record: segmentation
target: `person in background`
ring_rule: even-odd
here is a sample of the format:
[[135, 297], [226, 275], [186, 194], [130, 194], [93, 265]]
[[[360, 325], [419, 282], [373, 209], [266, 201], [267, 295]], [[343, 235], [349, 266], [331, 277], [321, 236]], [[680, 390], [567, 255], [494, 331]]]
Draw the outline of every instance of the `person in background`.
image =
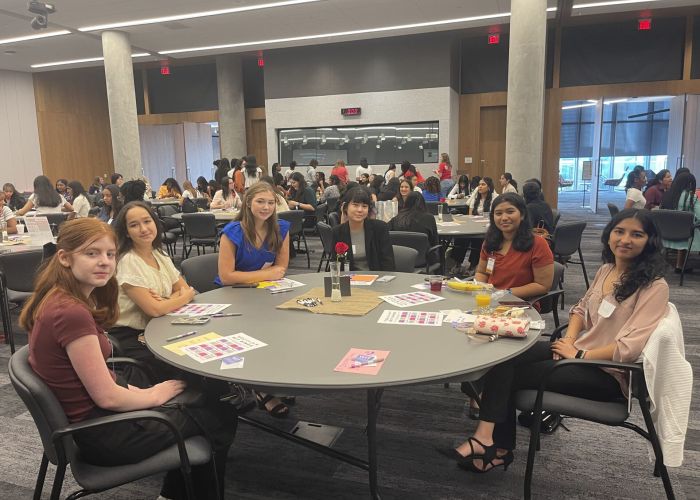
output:
[[[265, 182], [272, 186], [275, 192], [276, 200], [276, 212], [278, 213], [288, 211], [289, 207], [285, 198], [284, 195], [279, 192], [274, 184], [274, 180], [269, 176], [263, 176], [260, 180], [261, 182]], [[282, 193], [284, 192], [282, 189]]]
[[543, 200], [541, 189], [539, 184], [535, 182], [526, 182], [522, 187], [523, 195], [526, 205], [528, 218], [532, 227], [542, 227], [547, 230], [549, 234], [553, 234], [554, 230], [554, 218], [550, 205]]
[[66, 201], [70, 203], [72, 201], [72, 197], [70, 195], [67, 191], [68, 181], [65, 179], [57, 179], [55, 186], [56, 191], [66, 199]]
[[145, 201], [147, 201], [155, 197], [155, 193], [153, 190], [149, 180], [146, 176], [141, 176], [136, 180], [140, 180], [145, 186], [145, 191], [143, 199]]
[[336, 175], [339, 179], [341, 184], [344, 185], [348, 183], [349, 179], [349, 175], [344, 160], [336, 160], [335, 165], [331, 171], [331, 175]]
[[231, 168], [228, 172], [228, 177], [234, 181], [234, 188], [236, 193], [241, 197], [245, 191], [245, 172], [242, 165], [244, 165], [244, 161], [237, 159], [233, 159], [231, 164]]
[[70, 181], [67, 186], [67, 191], [72, 199], [72, 206], [75, 213], [80, 217], [88, 217], [91, 205], [86, 195], [85, 189], [79, 181]]
[[214, 179], [218, 185], [223, 177], [227, 176], [231, 168], [231, 164], [228, 158], [221, 158], [213, 161], [214, 166], [215, 165], [216, 169], [214, 175]]
[[476, 192], [478, 187], [481, 180], [481, 176], [473, 176], [471, 180], [470, 181], [470, 191], [472, 195]]
[[11, 183], [5, 183], [3, 186], [3, 191], [5, 195], [6, 204], [11, 210], [16, 211], [20, 209], [25, 206], [26, 200], [21, 194], [17, 192], [15, 186]]
[[281, 168], [279, 163], [273, 163], [271, 170], [271, 175], [274, 181], [274, 186], [282, 186], [285, 181], [284, 177], [281, 172]]
[[244, 187], [246, 190], [259, 181], [259, 180], [262, 175], [262, 169], [257, 165], [257, 161], [255, 155], [250, 155], [246, 157], [245, 174], [245, 182]]
[[317, 173], [318, 161], [315, 159], [310, 160], [309, 165], [305, 174], [305, 178], [308, 186], [314, 185], [317, 181]]
[[167, 178], [159, 188], [156, 197], [158, 199], [162, 199], [175, 198], [181, 201], [182, 197], [182, 190], [178, 182], [173, 178]]
[[102, 194], [103, 206], [97, 217], [100, 220], [109, 224], [113, 224], [120, 212], [123, 206], [123, 202], [120, 195], [120, 188], [115, 185], [111, 184], [104, 187]]
[[656, 176], [647, 185], [644, 195], [646, 203], [644, 208], [649, 209], [658, 208], [662, 202], [664, 194], [670, 187], [673, 181], [672, 175], [668, 169], [663, 169], [656, 174]]
[[441, 186], [440, 182], [437, 177], [431, 176], [425, 181], [422, 194], [426, 202], [439, 202], [441, 197]]
[[634, 208], [641, 209], [645, 208], [646, 200], [641, 191], [642, 187], [646, 184], [646, 175], [643, 169], [639, 169], [635, 168], [628, 174], [625, 188], [626, 192], [626, 199], [624, 207], [625, 209], [630, 208]]
[[335, 252], [336, 243], [343, 242], [348, 245], [347, 259], [350, 271], [395, 271], [395, 265], [392, 246], [389, 237], [389, 228], [388, 224], [380, 220], [368, 218], [372, 202], [368, 189], [357, 187], [348, 191], [343, 198], [342, 210], [345, 220], [342, 224], [333, 227], [333, 253], [331, 260], [337, 259]]
[[438, 232], [435, 217], [427, 212], [425, 201], [419, 193], [411, 192], [408, 195], [401, 209], [397, 215], [389, 221], [389, 231], [408, 231], [424, 233], [428, 236], [429, 244], [431, 247], [439, 244]]
[[432, 171], [439, 176], [441, 191], [441, 197], [445, 199], [455, 184], [453, 180], [453, 170], [448, 153], [442, 153], [440, 160], [441, 160], [437, 169]]
[[221, 190], [217, 190], [210, 205], [210, 209], [224, 209], [228, 210], [233, 209], [238, 209], [241, 204], [241, 200], [235, 190], [234, 181], [228, 177], [224, 177], [222, 180]]
[[[693, 213], [696, 227], [692, 245], [691, 252], [695, 252], [700, 251], [700, 229], [696, 228], [700, 221], [700, 203], [696, 194], [696, 181], [695, 176], [688, 171], [676, 175], [672, 183], [670, 188], [664, 195], [660, 208], [668, 210], [679, 210]], [[680, 273], [686, 256], [688, 245], [688, 241], [673, 241], [663, 240], [663, 246], [669, 248], [677, 250], [675, 269], [675, 273]], [[685, 272], [692, 272], [692, 269], [686, 269]]]
[[513, 178], [511, 173], [505, 171], [500, 177], [499, 181], [502, 189], [501, 194], [510, 193], [518, 193], [517, 188], [517, 182]]
[[4, 192], [0, 192], [0, 221], [5, 225], [7, 234], [17, 234], [17, 221], [14, 213], [9, 207], [5, 205], [5, 201], [6, 197]]
[[151, 318], [163, 316], [190, 302], [195, 294], [194, 289], [187, 284], [162, 248], [162, 240], [163, 228], [150, 207], [144, 201], [134, 201], [124, 206], [114, 225], [119, 244], [119, 259], [117, 269], [117, 278], [119, 286], [119, 317], [114, 326], [109, 332], [118, 342], [121, 355], [142, 361], [151, 366], [158, 381], [164, 380], [177, 376], [177, 369], [157, 359], [139, 338]]
[[[289, 236], [290, 222], [276, 217], [276, 194], [271, 183], [261, 182], [251, 187], [244, 196], [241, 210], [236, 219], [224, 227], [220, 241], [218, 264], [218, 275], [215, 282], [220, 285], [230, 285], [244, 283], [252, 283], [282, 279], [286, 273], [289, 261]], [[288, 416], [290, 408], [273, 395], [255, 392], [259, 409], [265, 409], [272, 417], [281, 418]], [[292, 177], [299, 176], [303, 176], [297, 171]]]
[[447, 199], [461, 199], [465, 198], [469, 196], [471, 191], [470, 186], [469, 179], [467, 175], [461, 175], [448, 194]]
[[[456, 269], [452, 270], [458, 274], [467, 273], [476, 269], [479, 260], [480, 252], [483, 242], [483, 238], [456, 238], [454, 247], [452, 253], [452, 257], [457, 264]], [[474, 193], [469, 206], [470, 215], [483, 215], [490, 212], [495, 191], [493, 180], [489, 177], [485, 177], [480, 180], [479, 185]]]
[[16, 215], [20, 216], [24, 215], [29, 211], [34, 209], [39, 213], [48, 213], [64, 211], [69, 212], [73, 211], [72, 206], [66, 201], [64, 197], [56, 192], [49, 179], [45, 175], [40, 175], [35, 178], [33, 183], [34, 187], [34, 192], [29, 198], [24, 206], [20, 209], [16, 211]]
[[185, 180], [183, 183], [183, 198], [187, 198], [193, 200], [198, 198], [202, 198], [202, 194], [195, 188], [189, 180]]
[[364, 173], [363, 174], [362, 173], [358, 182], [361, 186], [363, 186], [367, 187], [368, 186], [370, 181], [370, 177], [368, 174]]
[[[162, 406], [184, 390], [185, 382], [170, 379], [151, 387], [139, 387], [110, 370], [106, 362], [112, 351], [104, 330], [114, 324], [119, 314], [117, 299], [117, 282], [114, 276], [117, 248], [114, 232], [105, 224], [94, 219], [82, 218], [63, 223], [57, 241], [58, 251], [47, 261], [38, 274], [34, 293], [29, 299], [20, 317], [20, 323], [29, 333], [29, 364], [57, 398], [70, 424], [78, 424], [85, 420], [114, 415], [123, 412], [148, 409], [166, 415], [183, 438], [202, 434], [200, 427], [206, 429], [203, 438], [209, 440], [214, 452], [213, 463], [192, 467], [193, 486], [199, 498], [215, 500], [217, 484], [222, 498], [227, 454], [235, 435], [237, 415], [233, 406], [209, 399], [201, 406], [184, 411], [179, 408]], [[99, 466], [127, 465], [141, 461], [174, 444], [174, 434], [166, 431], [160, 425], [141, 420], [115, 423], [79, 431], [73, 435], [81, 456], [86, 462]], [[168, 498], [182, 498], [184, 477], [177, 468], [168, 472], [163, 479], [161, 495]]]
[[[600, 267], [593, 282], [583, 298], [571, 309], [568, 326], [563, 337], [553, 343], [538, 342], [521, 354], [490, 369], [485, 376], [479, 422], [473, 436], [456, 448], [446, 452], [461, 468], [476, 472], [486, 472], [503, 464], [504, 471], [512, 461], [516, 435], [515, 392], [525, 389], [538, 389], [543, 378], [559, 360], [575, 358], [633, 363], [638, 360], [648, 340], [668, 311], [669, 287], [664, 278], [665, 265], [658, 231], [648, 211], [635, 209], [625, 209], [614, 216], [604, 229], [602, 235], [604, 265]], [[606, 370], [581, 363], [559, 368], [556, 377], [549, 377], [547, 389], [557, 393], [603, 402], [619, 400], [627, 396], [630, 380], [626, 371]]]
[[212, 202], [216, 192], [220, 189], [221, 189], [221, 185], [218, 183], [213, 179], [211, 179], [208, 183], [207, 190], [207, 194], [211, 197]]
[[303, 175], [299, 172], [295, 172], [289, 177], [290, 193], [288, 201], [289, 208], [293, 210], [298, 209], [303, 210], [308, 214], [314, 214], [316, 207], [316, 197], [312, 189], [306, 185], [306, 182]]
[[401, 182], [397, 177], [393, 177], [385, 184], [383, 188], [377, 196], [378, 201], [388, 201], [399, 198], [399, 194]]
[[385, 172], [384, 175], [384, 179], [387, 184], [391, 179], [392, 179], [396, 177], [396, 170], [397, 168], [395, 163], [391, 163], [388, 168]]
[[113, 173], [110, 179], [110, 183], [117, 186], [119, 188], [124, 181], [122, 174], [117, 173]]
[[197, 190], [200, 194], [201, 197], [206, 198], [211, 203], [211, 197], [209, 193], [209, 187], [206, 178], [203, 176], [199, 176], [197, 179], [197, 187], [196, 185]]
[[363, 157], [360, 161], [360, 165], [356, 169], [356, 181], [362, 184], [361, 179], [363, 174], [365, 174], [369, 177], [372, 173], [372, 169], [369, 165], [367, 159]]
[[321, 171], [317, 171], [315, 175], [315, 179], [313, 183], [309, 184], [311, 186], [315, 189], [317, 193], [317, 197], [320, 197], [320, 195], [329, 185], [325, 177], [325, 173]]
[[476, 190], [476, 194], [470, 207], [470, 215], [481, 215], [490, 212], [491, 203], [495, 192], [495, 189], [493, 181], [490, 177], [483, 177], [480, 181]]
[[147, 191], [146, 183], [141, 179], [125, 181], [119, 189], [122, 199], [124, 205], [133, 201], [144, 201]]
[[410, 177], [404, 177], [400, 182], [398, 195], [396, 197], [398, 201], [398, 205], [399, 211], [402, 207], [409, 194], [414, 191], [414, 187]]
[[416, 167], [409, 162], [405, 160], [402, 164], [402, 178], [411, 178], [412, 184], [417, 187], [425, 182], [425, 179], [422, 175], [416, 168]]
[[94, 178], [93, 182], [90, 186], [88, 191], [90, 195], [95, 195], [101, 192], [103, 188], [104, 181], [102, 177], [98, 176]]
[[292, 160], [289, 165], [289, 168], [284, 172], [285, 184], [289, 185], [288, 184], [290, 178], [293, 173], [295, 173], [295, 169], [297, 165], [296, 161]]
[[384, 176], [378, 175], [374, 175], [370, 183], [369, 187], [370, 193], [372, 197], [373, 203], [375, 203], [379, 200], [379, 196], [383, 189], [385, 180]]
[[329, 180], [330, 181], [327, 187], [323, 187], [321, 183], [319, 183], [319, 188], [318, 186], [319, 194], [318, 200], [320, 204], [326, 202], [330, 199], [338, 199], [342, 196], [339, 189], [340, 179], [335, 175], [330, 175]]

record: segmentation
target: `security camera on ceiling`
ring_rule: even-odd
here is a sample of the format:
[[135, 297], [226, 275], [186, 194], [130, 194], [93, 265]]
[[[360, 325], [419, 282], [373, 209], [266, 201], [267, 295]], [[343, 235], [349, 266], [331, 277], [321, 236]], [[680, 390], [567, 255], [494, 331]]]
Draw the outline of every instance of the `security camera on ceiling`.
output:
[[56, 12], [55, 5], [32, 0], [28, 2], [28, 11], [36, 15], [31, 22], [31, 27], [35, 30], [45, 29], [48, 25], [48, 14]]

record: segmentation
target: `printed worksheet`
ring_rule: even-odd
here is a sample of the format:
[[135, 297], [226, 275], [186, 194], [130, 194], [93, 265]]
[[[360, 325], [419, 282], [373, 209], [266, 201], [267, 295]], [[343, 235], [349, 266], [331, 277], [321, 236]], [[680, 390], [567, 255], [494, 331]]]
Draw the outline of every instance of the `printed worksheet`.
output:
[[400, 310], [384, 310], [377, 323], [384, 324], [408, 325], [421, 326], [441, 326], [443, 321], [441, 312], [412, 311]]
[[287, 278], [283, 278], [283, 279], [271, 281], [264, 281], [259, 283], [257, 288], [263, 288], [267, 289], [271, 291], [276, 291], [280, 290], [285, 289], [295, 288], [304, 286], [304, 284], [295, 280]]
[[193, 337], [174, 343], [165, 345], [163, 347], [168, 350], [178, 355], [182, 356], [186, 354], [184, 350], [185, 347], [189, 346], [203, 343], [210, 340], [216, 339], [222, 336], [213, 332], [211, 332], [206, 334]]
[[230, 306], [230, 304], [212, 304], [190, 303], [185, 305], [184, 305], [168, 314], [170, 316], [208, 316], [220, 312]]
[[245, 352], [268, 345], [258, 340], [243, 333], [236, 334], [214, 339], [201, 343], [184, 347], [185, 354], [199, 362], [202, 363], [234, 355], [239, 355]]
[[377, 375], [390, 353], [390, 351], [374, 350], [351, 348], [341, 360], [335, 368], [334, 371], [357, 374], [372, 375]]
[[441, 310], [443, 317], [443, 322], [448, 324], [455, 323], [472, 323], [476, 320], [476, 315], [470, 314], [470, 311], [463, 311], [459, 309], [451, 309], [449, 310]]
[[430, 293], [418, 291], [420, 292], [413, 292], [401, 294], [380, 296], [379, 298], [392, 305], [403, 308], [444, 300], [444, 298]]

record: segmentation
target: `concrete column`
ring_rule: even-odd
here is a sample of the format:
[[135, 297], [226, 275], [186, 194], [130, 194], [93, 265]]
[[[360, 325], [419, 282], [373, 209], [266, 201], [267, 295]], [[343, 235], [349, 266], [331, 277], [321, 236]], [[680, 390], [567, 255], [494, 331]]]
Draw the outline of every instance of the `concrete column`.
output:
[[520, 184], [530, 177], [542, 178], [544, 115], [545, 55], [546, 41], [546, 0], [511, 0], [510, 36], [509, 49], [506, 139], [506, 147], [504, 171], [509, 171]]
[[115, 171], [122, 174], [125, 180], [137, 178], [142, 175], [141, 155], [132, 62], [130, 41], [126, 33], [115, 31], [104, 31], [102, 35], [102, 41], [107, 93], [110, 119], [112, 146]]
[[[247, 154], [245, 113], [243, 87], [242, 63], [240, 55], [230, 54], [216, 57], [219, 118], [219, 128], [221, 157], [231, 158], [240, 158]], [[218, 151], [213, 153], [217, 158]]]

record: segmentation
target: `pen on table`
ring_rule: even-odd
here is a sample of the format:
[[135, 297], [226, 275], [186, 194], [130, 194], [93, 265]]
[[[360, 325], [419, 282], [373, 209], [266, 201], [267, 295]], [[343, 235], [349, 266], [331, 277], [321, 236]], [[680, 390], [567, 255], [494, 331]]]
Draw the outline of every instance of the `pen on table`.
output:
[[273, 294], [282, 293], [291, 291], [295, 290], [292, 288], [282, 288], [284, 289], [271, 290], [270, 293]]
[[193, 335], [197, 333], [197, 331], [191, 331], [185, 333], [173, 336], [166, 339], [167, 343], [168, 342], [176, 340]]
[[377, 359], [368, 361], [360, 362], [355, 362], [354, 361], [350, 368], [358, 368], [364, 366], [380, 363], [386, 360], [384, 359], [386, 358], [379, 358]]
[[227, 317], [240, 316], [243, 314], [241, 313], [218, 313], [210, 315], [210, 317], [215, 318]]

